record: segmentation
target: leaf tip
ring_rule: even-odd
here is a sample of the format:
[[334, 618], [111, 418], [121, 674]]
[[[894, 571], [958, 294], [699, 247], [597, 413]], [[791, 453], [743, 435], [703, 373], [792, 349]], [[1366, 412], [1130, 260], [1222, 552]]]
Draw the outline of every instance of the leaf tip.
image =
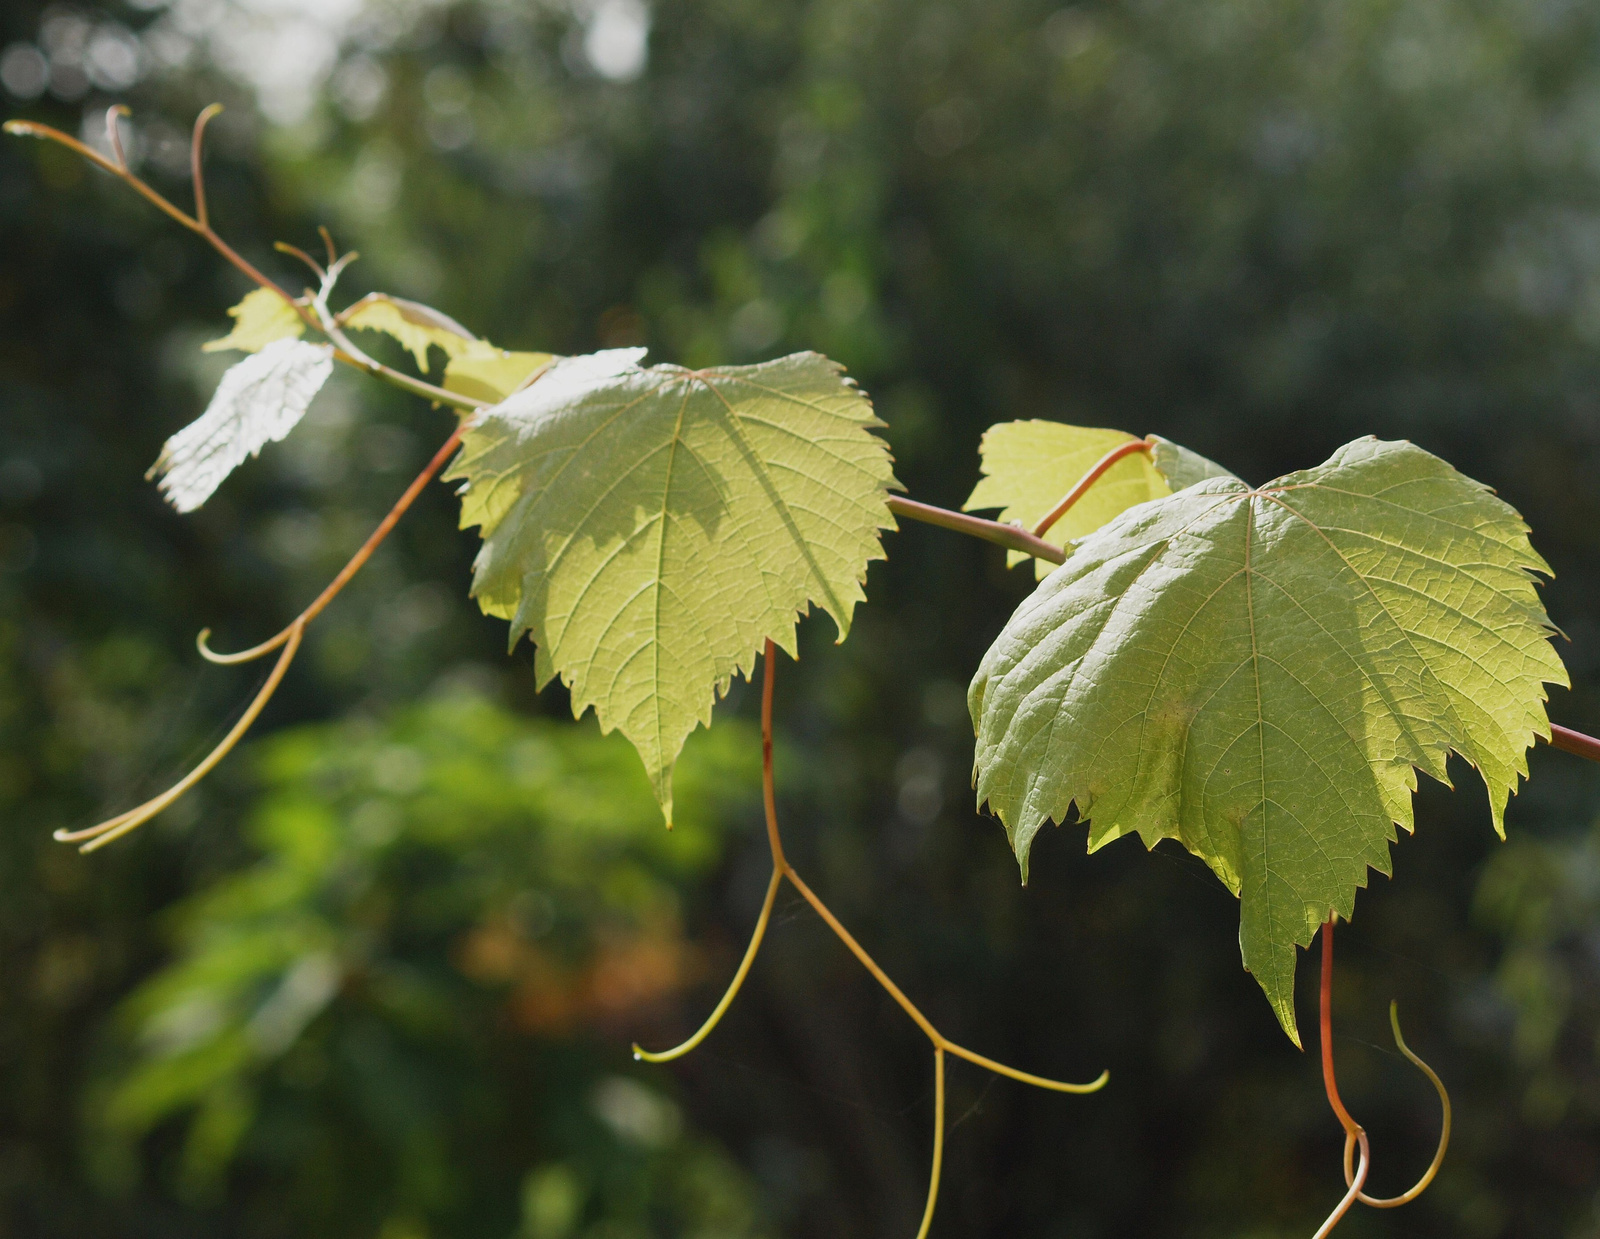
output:
[[[673, 775], [675, 762], [669, 761], [660, 768], [655, 768], [654, 763], [646, 759], [646, 765], [655, 798], [661, 811], [666, 829], [670, 832], [674, 826]], [[635, 740], [635, 748], [640, 751], [640, 757], [644, 759], [644, 752]]]
[[1284, 1000], [1273, 999], [1272, 1004], [1276, 1015], [1283, 1030], [1297, 1049], [1303, 1052], [1304, 1048], [1298, 1029], [1292, 999]]

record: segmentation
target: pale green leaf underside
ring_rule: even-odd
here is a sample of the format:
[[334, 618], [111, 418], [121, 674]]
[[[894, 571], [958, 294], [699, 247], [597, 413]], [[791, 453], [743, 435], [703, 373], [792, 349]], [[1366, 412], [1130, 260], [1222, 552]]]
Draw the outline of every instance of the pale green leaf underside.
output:
[[[963, 511], [1001, 508], [999, 519], [1030, 528], [1054, 508], [1081, 477], [1111, 450], [1135, 438], [1118, 430], [1082, 427], [1046, 420], [1004, 422], [988, 428], [980, 443], [982, 477], [964, 504]], [[1043, 537], [1059, 548], [1097, 528], [1129, 506], [1172, 493], [1146, 453], [1136, 453], [1114, 464]], [[1046, 561], [1034, 559], [1037, 575], [1041, 578], [1056, 566]], [[1021, 551], [1008, 552], [1009, 566], [1031, 558]]]
[[871, 559], [881, 558], [880, 530], [895, 528], [884, 499], [897, 483], [869, 401], [827, 358], [806, 352], [759, 365], [690, 372], [675, 366], [639, 367], [640, 348], [558, 360], [533, 384], [487, 412], [468, 435], [448, 477], [464, 479], [462, 525], [479, 525], [485, 541], [475, 564], [473, 592], [486, 612], [510, 618], [512, 644], [525, 632], [532, 635], [540, 684], [558, 674], [570, 688], [575, 715], [593, 706], [603, 730], [620, 729], [638, 749], [670, 822], [672, 768], [686, 736], [698, 724], [709, 724], [714, 703], [735, 675], [748, 674], [768, 637], [793, 655], [797, 615], [815, 602], [831, 615], [844, 639]]
[[977, 734], [975, 777], [978, 798], [1001, 817], [1024, 869], [1033, 837], [1046, 820], [1088, 819], [1090, 849], [1136, 831], [1148, 846], [1172, 837], [1204, 859], [1241, 900], [1241, 952], [1289, 1035], [1298, 1042], [1293, 1007], [1295, 946], [1305, 946], [1332, 909], [1347, 917], [1369, 866], [1387, 874], [1395, 824], [1411, 830], [1415, 767], [1443, 781], [1452, 748], [1478, 768], [1485, 779], [1497, 831], [1535, 735], [1548, 737], [1544, 684], [1567, 684], [1532, 574], [1548, 572], [1517, 513], [1482, 486], [1412, 444], [1362, 439], [1341, 449], [1325, 464], [1253, 490], [1235, 479], [1218, 478], [1129, 511], [1093, 534], [1019, 607], [984, 659], [968, 695]]

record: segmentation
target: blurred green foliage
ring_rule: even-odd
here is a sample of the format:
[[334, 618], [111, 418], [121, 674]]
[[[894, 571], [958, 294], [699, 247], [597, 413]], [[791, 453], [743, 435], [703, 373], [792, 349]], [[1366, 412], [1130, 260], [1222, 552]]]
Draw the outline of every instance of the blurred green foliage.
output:
[[[244, 468], [199, 515], [177, 519], [139, 479], [165, 437], [203, 406], [238, 277], [128, 194], [45, 146], [0, 144], [0, 1184], [0, 1228], [22, 1235], [548, 1235], [608, 1221], [649, 1233], [912, 1234], [925, 1186], [930, 1075], [925, 1044], [807, 916], [785, 903], [743, 999], [705, 1048], [667, 1070], [635, 1070], [627, 1040], [687, 1032], [716, 995], [762, 896], [764, 846], [750, 814], [706, 810], [703, 856], [626, 829], [573, 837], [584, 796], [523, 800], [506, 763], [521, 743], [548, 744], [555, 766], [620, 803], [632, 756], [554, 722], [567, 708], [464, 597], [474, 542], [437, 486], [312, 632], [260, 741], [139, 838], [87, 859], [47, 840], [164, 784], [247, 693], [249, 674], [200, 667], [190, 643], [202, 625], [240, 646], [276, 629], [334, 572], [449, 428], [449, 415], [341, 375], [293, 438]], [[1554, 717], [1600, 727], [1600, 427], [1596, 399], [1600, 250], [1600, 12], [1558, 0], [1056, 4], [1053, 0], [597, 0], [591, 3], [16, 3], [0, 11], [0, 76], [9, 109], [94, 135], [112, 98], [132, 102], [141, 168], [183, 201], [186, 125], [205, 101], [223, 99], [207, 173], [214, 219], [253, 261], [298, 281], [272, 239], [314, 247], [316, 222], [364, 253], [349, 280], [429, 301], [505, 347], [566, 351], [645, 342], [658, 360], [723, 363], [816, 347], [845, 362], [874, 398], [913, 496], [955, 506], [977, 478], [976, 440], [991, 421], [1039, 416], [1169, 435], [1253, 479], [1316, 463], [1356, 434], [1412, 438], [1495, 487], [1531, 520], [1575, 684]], [[1237, 960], [1236, 903], [1184, 857], [1124, 845], [1086, 859], [1076, 828], [1041, 838], [1024, 892], [998, 826], [971, 813], [963, 685], [1028, 580], [993, 549], [920, 527], [891, 538], [848, 643], [804, 625], [801, 663], [779, 673], [785, 834], [800, 869], [950, 1036], [1031, 1069], [1078, 1078], [1112, 1067], [1105, 1094], [1062, 1100], [954, 1068], [942, 1232], [986, 1236], [1299, 1236], [1338, 1198], [1338, 1136], [1311, 1063], [1284, 1045]], [[1540, 752], [1497, 846], [1474, 777], [1420, 794], [1417, 832], [1341, 934], [1336, 1040], [1346, 1100], [1374, 1133], [1374, 1191], [1400, 1191], [1427, 1160], [1436, 1128], [1429, 1087], [1387, 1047], [1387, 1001], [1455, 1093], [1458, 1133], [1438, 1184], [1407, 1210], [1354, 1215], [1341, 1234], [1589, 1239], [1600, 1231], [1592, 823], [1600, 818], [1600, 782], [1565, 755]], [[565, 916], [537, 949], [580, 977], [658, 894], [678, 907], [677, 949], [704, 956], [694, 988], [616, 1017], [576, 1002], [568, 1028], [516, 1024], [517, 981], [470, 957], [521, 889], [544, 892]], [[680, 1135], [654, 1149], [630, 1143], [604, 1115], [681, 1113]], [[377, 786], [389, 745], [414, 750], [425, 780], [409, 793]], [[480, 774], [454, 810], [425, 791], [456, 753]], [[588, 873], [640, 874], [628, 891], [573, 882]], [[293, 69], [311, 85], [301, 113], [280, 86]]]
[[468, 689], [447, 689], [385, 724], [364, 719], [285, 730], [258, 751], [262, 788], [248, 831], [262, 858], [169, 911], [178, 957], [129, 997], [117, 1022], [127, 1035], [90, 1109], [103, 1132], [97, 1160], [108, 1186], [135, 1168], [127, 1143], [177, 1115], [187, 1116], [175, 1176], [186, 1197], [214, 1196], [230, 1163], [250, 1167], [282, 1209], [284, 1233], [512, 1232], [506, 1205], [523, 1200], [522, 1233], [534, 1239], [573, 1235], [754, 1235], [750, 1186], [716, 1147], [682, 1133], [675, 1103], [634, 1076], [617, 1074], [579, 1033], [588, 1025], [629, 1026], [707, 970], [707, 960], [683, 938], [679, 890], [718, 855], [720, 810], [750, 805], [758, 752], [746, 727], [721, 728], [689, 752], [682, 773], [684, 812], [674, 833], [662, 832], [648, 784], [627, 745], [584, 729], [516, 718]]

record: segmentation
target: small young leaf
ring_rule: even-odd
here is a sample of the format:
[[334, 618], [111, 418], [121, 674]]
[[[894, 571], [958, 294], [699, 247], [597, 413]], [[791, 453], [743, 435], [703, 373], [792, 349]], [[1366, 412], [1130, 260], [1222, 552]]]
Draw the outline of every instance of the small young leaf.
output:
[[233, 349], [253, 353], [280, 339], [300, 337], [304, 330], [304, 323], [293, 306], [275, 291], [269, 288], [257, 288], [249, 293], [227, 312], [236, 321], [228, 336], [202, 344], [202, 350], [209, 352]]
[[692, 371], [673, 366], [638, 367], [644, 349], [623, 349], [557, 360], [536, 382], [480, 416], [447, 477], [464, 479], [462, 526], [482, 526], [472, 592], [487, 613], [511, 619], [511, 644], [527, 631], [533, 637], [540, 684], [559, 674], [569, 686], [575, 715], [592, 706], [603, 729], [619, 728], [639, 751], [670, 824], [672, 766], [693, 727], [710, 722], [713, 703], [735, 676], [748, 674], [768, 637], [794, 655], [796, 618], [811, 602], [822, 605], [845, 637], [871, 559], [881, 558], [880, 530], [895, 528], [884, 499], [897, 483], [869, 401], [828, 358], [805, 352], [760, 365]]
[[[988, 428], [980, 443], [983, 476], [963, 506], [964, 511], [1001, 508], [1000, 520], [1033, 528], [1107, 452], [1135, 438], [1121, 431], [1074, 426], [1046, 420], [1004, 422]], [[1137, 453], [1115, 463], [1044, 536], [1060, 548], [1094, 530], [1130, 506], [1172, 493], [1146, 453]], [[1045, 560], [1033, 559], [1037, 576], [1041, 578], [1056, 568]], [[1008, 564], [1014, 565], [1032, 557], [1015, 551], [1008, 552]]]
[[339, 316], [343, 327], [383, 332], [391, 336], [413, 355], [419, 370], [429, 372], [429, 346], [437, 344], [450, 358], [459, 355], [480, 342], [465, 328], [445, 314], [420, 303], [380, 293], [371, 293], [357, 301]]
[[443, 385], [447, 390], [470, 397], [496, 403], [506, 398], [526, 380], [553, 360], [552, 354], [525, 352], [507, 352], [479, 339], [466, 349], [451, 356], [445, 369]]
[[977, 733], [975, 788], [1005, 825], [1024, 872], [1032, 840], [1044, 821], [1088, 820], [1090, 850], [1134, 831], [1150, 846], [1171, 837], [1199, 855], [1241, 899], [1241, 949], [1285, 1029], [1298, 1044], [1293, 1007], [1294, 956], [1333, 910], [1348, 918], [1369, 866], [1387, 874], [1395, 824], [1411, 831], [1415, 767], [1444, 782], [1451, 749], [1482, 771], [1497, 832], [1535, 735], [1548, 738], [1544, 685], [1568, 683], [1533, 576], [1550, 570], [1530, 545], [1520, 516], [1485, 487], [1410, 443], [1363, 439], [1343, 447], [1327, 463], [1255, 489], [1220, 477], [1126, 512], [1084, 540], [1017, 610], [983, 660], [968, 697]]
[[179, 512], [188, 512], [199, 508], [233, 470], [269, 442], [281, 440], [295, 427], [332, 371], [332, 347], [281, 338], [227, 370], [204, 414], [167, 441], [157, 461], [146, 474], [147, 480], [160, 476], [160, 490]]

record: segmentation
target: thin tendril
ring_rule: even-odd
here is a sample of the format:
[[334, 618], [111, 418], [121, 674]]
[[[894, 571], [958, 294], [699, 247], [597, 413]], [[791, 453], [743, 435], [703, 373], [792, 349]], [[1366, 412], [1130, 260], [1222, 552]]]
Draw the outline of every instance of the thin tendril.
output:
[[107, 108], [106, 119], [106, 129], [108, 143], [115, 156], [117, 166], [125, 172], [128, 168], [128, 163], [122, 142], [118, 121], [120, 117], [130, 116], [130, 109], [124, 104], [114, 104]]
[[207, 757], [170, 789], [139, 806], [89, 828], [73, 831], [59, 830], [53, 835], [57, 841], [82, 843], [81, 851], [91, 852], [123, 836], [170, 806], [216, 766], [238, 743], [276, 691], [300, 647], [305, 628], [318, 616], [370, 557], [418, 495], [451, 455], [465, 431], [465, 423], [458, 426], [357, 552], [317, 598], [278, 635], [250, 649], [235, 654], [216, 654], [206, 645], [210, 630], [202, 630], [197, 639], [198, 650], [209, 661], [227, 666], [248, 661], [282, 647], [282, 652], [270, 675], [237, 723]]
[[[1449, 1096], [1440, 1078], [1434, 1070], [1409, 1048], [1401, 1033], [1397, 1011], [1397, 1002], [1391, 1001], [1390, 1020], [1396, 1044], [1403, 1055], [1426, 1075], [1437, 1091], [1441, 1102], [1442, 1116], [1440, 1139], [1433, 1159], [1426, 1171], [1414, 1186], [1402, 1194], [1388, 1198], [1374, 1198], [1363, 1192], [1357, 1197], [1362, 1203], [1371, 1207], [1385, 1209], [1399, 1207], [1418, 1197], [1432, 1182], [1444, 1161], [1452, 1129], [1452, 1108]], [[1353, 1183], [1351, 1164], [1354, 1144], [1347, 1133], [1344, 1155], [1344, 1170], [1347, 1184]]]
[[946, 1102], [944, 1046], [936, 1044], [934, 1048], [935, 1072], [935, 1098], [934, 1143], [928, 1195], [922, 1220], [915, 1239], [925, 1239], [929, 1233], [935, 1212], [942, 1170]]
[[209, 228], [203, 169], [203, 140], [204, 132], [211, 119], [224, 110], [222, 104], [214, 103], [204, 108], [197, 116], [193, 129], [191, 151], [191, 173], [195, 203], [195, 219], [199, 229], [205, 231]]
[[765, 900], [743, 960], [723, 996], [699, 1030], [685, 1042], [667, 1051], [649, 1052], [634, 1044], [635, 1058], [658, 1063], [676, 1058], [695, 1048], [710, 1034], [732, 1003], [748, 975], [766, 931], [779, 887], [785, 877], [876, 981], [927, 1036], [935, 1049], [936, 1077], [936, 1133], [929, 1196], [918, 1239], [925, 1239], [932, 1221], [942, 1166], [945, 1118], [944, 1069], [946, 1052], [1013, 1079], [1048, 1090], [1070, 1093], [1087, 1093], [1099, 1090], [1110, 1079], [1108, 1070], [1087, 1084], [1056, 1081], [1012, 1068], [949, 1041], [921, 1012], [802, 879], [784, 855], [776, 811], [772, 740], [776, 646], [768, 639], [763, 652], [763, 691], [761, 708], [763, 800], [773, 871]]
[[57, 830], [52, 837], [61, 842], [81, 842], [80, 852], [91, 852], [130, 832], [167, 808], [197, 783], [231, 751], [250, 727], [275, 692], [300, 646], [304, 623], [297, 622], [291, 629], [282, 653], [268, 678], [234, 726], [217, 746], [186, 776], [164, 792], [135, 808], [92, 827], [74, 831]]
[[636, 1043], [631, 1047], [636, 1060], [658, 1063], [670, 1061], [685, 1055], [700, 1045], [716, 1026], [731, 1005], [745, 980], [757, 954], [770, 920], [776, 897], [781, 886], [783, 875], [780, 870], [774, 868], [755, 928], [744, 956], [726, 992], [698, 1031], [679, 1045], [661, 1052], [646, 1051]]
[[321, 280], [325, 280], [327, 276], [327, 270], [306, 252], [298, 247], [283, 241], [274, 242], [274, 249], [279, 252], [284, 253], [299, 259]]
[[[1424, 1174], [1411, 1189], [1395, 1197], [1374, 1199], [1362, 1190], [1371, 1158], [1367, 1134], [1348, 1112], [1339, 1094], [1333, 1062], [1331, 1034], [1333, 931], [1338, 914], [1332, 914], [1322, 928], [1322, 948], [1319, 1022], [1322, 1068], [1327, 1097], [1346, 1134], [1343, 1155], [1343, 1172], [1349, 1191], [1346, 1201], [1318, 1234], [1325, 1235], [1353, 1199], [1374, 1208], [1395, 1208], [1414, 1200], [1430, 1185], [1442, 1165], [1447, 1150], [1452, 1124], [1452, 1110], [1448, 1092], [1436, 1072], [1409, 1048], [1401, 1033], [1396, 1002], [1390, 1002], [1390, 1022], [1397, 1046], [1405, 1057], [1425, 1074], [1438, 1092], [1442, 1109], [1441, 1136], [1433, 1160]], [[1360, 1149], [1360, 1168], [1352, 1171], [1352, 1157], [1358, 1145]]]
[[464, 422], [443, 443], [427, 466], [417, 476], [368, 538], [329, 585], [287, 626], [273, 637], [257, 645], [236, 653], [222, 654], [211, 650], [208, 644], [210, 629], [202, 630], [197, 639], [197, 648], [204, 658], [218, 665], [233, 665], [254, 660], [283, 645], [298, 628], [302, 628], [317, 617], [367, 561], [428, 483], [447, 461], [461, 441], [466, 429]]
[[1370, 1163], [1370, 1153], [1368, 1139], [1366, 1133], [1358, 1128], [1356, 1137], [1360, 1150], [1359, 1165], [1353, 1182], [1340, 1202], [1315, 1234], [1312, 1239], [1325, 1239], [1361, 1195], [1361, 1188], [1367, 1176]]
[[[196, 118], [191, 153], [191, 166], [195, 199], [195, 215], [188, 215], [123, 164], [106, 157], [78, 139], [54, 127], [32, 121], [12, 120], [4, 123], [5, 133], [35, 137], [62, 145], [121, 180], [158, 209], [185, 228], [205, 239], [216, 252], [257, 285], [275, 292], [294, 308], [306, 325], [321, 332], [322, 326], [307, 308], [238, 253], [209, 224], [203, 175], [203, 135], [208, 122], [223, 109], [220, 104], [211, 104]], [[441, 404], [467, 411], [488, 407], [488, 402], [450, 391], [378, 363], [344, 340], [334, 354], [336, 360], [363, 370], [399, 388]]]
[[[367, 354], [348, 337], [336, 315], [331, 311], [327, 300], [339, 275], [345, 267], [360, 256], [356, 251], [351, 251], [331, 263], [320, 290], [312, 301], [319, 329], [345, 353], [353, 364], [379, 377], [388, 369]], [[331, 237], [325, 237], [325, 242], [331, 246]], [[486, 407], [480, 402], [478, 407]]]
[[1040, 539], [1070, 508], [1074, 506], [1102, 475], [1118, 462], [1131, 454], [1151, 451], [1155, 444], [1149, 439], [1126, 442], [1109, 451], [1079, 479], [1058, 504], [1039, 520], [1031, 532]]

